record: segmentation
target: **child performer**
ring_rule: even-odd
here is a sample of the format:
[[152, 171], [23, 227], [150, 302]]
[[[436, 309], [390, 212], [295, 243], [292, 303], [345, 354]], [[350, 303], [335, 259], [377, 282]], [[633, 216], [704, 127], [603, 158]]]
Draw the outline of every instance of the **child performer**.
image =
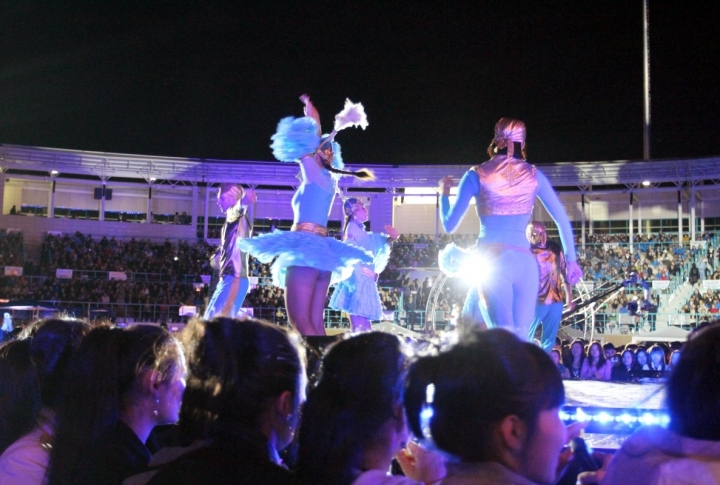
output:
[[372, 257], [363, 250], [328, 237], [327, 222], [336, 192], [338, 176], [351, 175], [361, 178], [372, 178], [372, 173], [366, 170], [355, 172], [344, 171], [339, 146], [334, 140], [336, 132], [350, 126], [368, 126], [363, 106], [346, 101], [344, 110], [335, 117], [334, 131], [329, 135], [321, 135], [319, 114], [306, 94], [299, 99], [305, 103], [305, 116], [300, 118], [287, 117], [281, 120], [271, 146], [275, 157], [282, 162], [298, 162], [301, 170], [301, 184], [292, 200], [294, 222], [291, 231], [278, 231], [241, 241], [239, 246], [266, 264], [277, 258], [271, 269], [275, 286], [285, 287], [285, 299], [290, 323], [303, 335], [325, 335], [323, 316], [329, 286], [333, 276], [339, 281], [350, 276], [357, 262], [372, 263]]
[[244, 189], [237, 185], [229, 183], [223, 183], [218, 190], [217, 203], [221, 211], [226, 214], [226, 219], [222, 229], [218, 263], [219, 267], [219, 280], [215, 288], [204, 315], [204, 319], [210, 319], [216, 316], [223, 316], [235, 318], [242, 305], [249, 288], [249, 283], [247, 270], [248, 264], [248, 258], [238, 246], [238, 242], [250, 236], [252, 228], [246, 214], [248, 206], [256, 202], [257, 196], [253, 189]]
[[384, 226], [387, 234], [375, 234], [364, 230], [363, 223], [368, 220], [368, 211], [361, 200], [354, 198], [349, 198], [344, 201], [343, 207], [346, 218], [344, 234], [344, 240], [373, 254], [374, 260], [371, 264], [360, 263], [356, 264], [352, 276], [338, 284], [331, 298], [329, 306], [334, 309], [343, 311], [349, 314], [353, 332], [371, 330], [371, 320], [380, 320], [382, 316], [382, 308], [377, 287], [378, 276], [384, 269], [389, 259], [390, 253], [390, 246], [389, 241], [397, 239], [399, 235], [396, 229], [389, 225]]

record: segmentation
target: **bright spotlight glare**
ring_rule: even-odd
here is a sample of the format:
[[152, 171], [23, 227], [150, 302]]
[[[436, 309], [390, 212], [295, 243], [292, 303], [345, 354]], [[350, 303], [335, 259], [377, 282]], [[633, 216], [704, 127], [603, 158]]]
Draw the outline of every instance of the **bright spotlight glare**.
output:
[[460, 273], [462, 280], [468, 284], [475, 285], [483, 282], [487, 275], [492, 271], [489, 262], [478, 253], [474, 252], [469, 254], [463, 263]]
[[651, 182], [647, 180], [646, 180], [642, 182], [642, 185], [645, 187], [647, 187], [651, 185]]

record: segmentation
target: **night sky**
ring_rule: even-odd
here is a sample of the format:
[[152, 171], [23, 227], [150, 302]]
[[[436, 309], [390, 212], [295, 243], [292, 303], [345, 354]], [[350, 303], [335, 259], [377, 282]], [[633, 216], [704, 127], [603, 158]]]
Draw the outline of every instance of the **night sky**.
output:
[[[303, 113], [297, 96], [308, 92], [320, 111], [326, 132], [346, 97], [364, 103], [370, 124], [367, 130], [349, 129], [338, 135], [346, 162], [405, 164], [473, 164], [484, 160], [494, 123], [501, 116], [518, 117], [527, 123], [529, 161], [540, 162], [641, 159], [643, 154], [642, 2], [638, 0], [609, 1], [439, 2], [363, 1], [294, 2], [104, 1], [37, 2], [17, 1], [3, 4], [0, 37], [0, 143], [141, 154], [247, 160], [273, 160], [269, 140], [280, 117]], [[652, 158], [720, 156], [720, 2], [664, 2], [650, 0]]]

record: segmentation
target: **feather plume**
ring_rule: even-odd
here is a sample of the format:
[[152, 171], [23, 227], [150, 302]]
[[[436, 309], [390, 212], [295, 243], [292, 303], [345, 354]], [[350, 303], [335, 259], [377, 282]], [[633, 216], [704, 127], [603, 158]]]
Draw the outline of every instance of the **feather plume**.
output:
[[335, 116], [334, 130], [339, 131], [351, 126], [359, 126], [364, 130], [368, 125], [367, 117], [362, 104], [360, 103], [354, 103], [347, 98], [343, 110]]
[[450, 243], [439, 252], [438, 259], [439, 267], [441, 271], [450, 277], [455, 277], [459, 275], [467, 259], [471, 253], [469, 250], [459, 247], [454, 243]]
[[276, 132], [271, 138], [273, 142], [271, 146], [274, 156], [279, 160], [285, 162], [293, 162], [305, 155], [314, 152], [317, 148], [320, 142], [320, 138], [317, 134], [318, 126], [315, 120], [310, 117], [295, 118], [291, 117], [286, 117], [280, 121]]

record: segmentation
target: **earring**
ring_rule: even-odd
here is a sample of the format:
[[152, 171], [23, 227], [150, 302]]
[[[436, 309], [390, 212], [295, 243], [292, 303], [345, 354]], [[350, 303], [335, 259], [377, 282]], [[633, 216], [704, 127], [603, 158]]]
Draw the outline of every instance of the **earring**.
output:
[[156, 404], [155, 408], [153, 412], [153, 414], [156, 418], [159, 414], [158, 408], [159, 406], [159, 398], [156, 397]]

